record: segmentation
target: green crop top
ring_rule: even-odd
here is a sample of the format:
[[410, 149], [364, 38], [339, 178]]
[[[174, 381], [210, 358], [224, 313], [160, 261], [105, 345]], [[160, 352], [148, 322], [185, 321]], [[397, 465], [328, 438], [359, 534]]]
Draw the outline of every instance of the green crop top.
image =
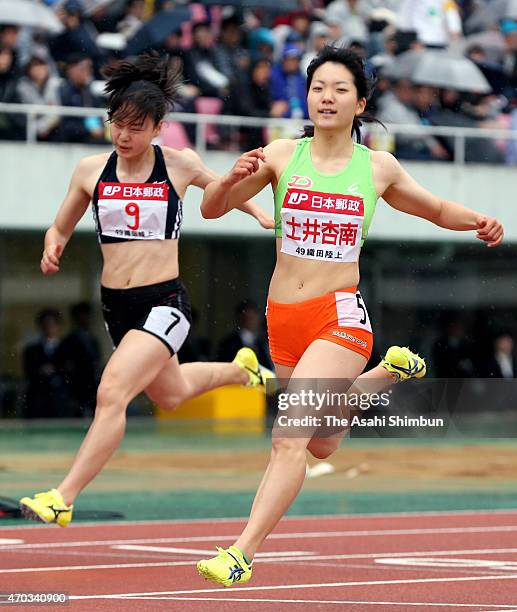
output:
[[282, 252], [298, 257], [335, 262], [353, 262], [358, 260], [360, 249], [366, 238], [375, 210], [378, 197], [373, 184], [371, 150], [355, 142], [351, 160], [341, 172], [331, 175], [321, 174], [314, 166], [311, 159], [310, 144], [313, 138], [305, 137], [298, 141], [295, 150], [275, 189], [275, 235], [282, 238]]

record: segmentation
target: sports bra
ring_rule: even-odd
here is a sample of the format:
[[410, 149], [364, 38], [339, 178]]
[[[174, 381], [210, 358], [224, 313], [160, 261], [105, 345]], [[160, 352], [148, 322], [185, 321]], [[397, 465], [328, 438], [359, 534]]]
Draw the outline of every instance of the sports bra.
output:
[[115, 150], [110, 156], [95, 187], [92, 199], [92, 209], [98, 237], [100, 243], [113, 243], [137, 240], [157, 240], [178, 239], [183, 215], [182, 210], [183, 204], [169, 178], [162, 150], [154, 144], [155, 160], [151, 174], [145, 183], [122, 183], [117, 179], [116, 169], [118, 156]]

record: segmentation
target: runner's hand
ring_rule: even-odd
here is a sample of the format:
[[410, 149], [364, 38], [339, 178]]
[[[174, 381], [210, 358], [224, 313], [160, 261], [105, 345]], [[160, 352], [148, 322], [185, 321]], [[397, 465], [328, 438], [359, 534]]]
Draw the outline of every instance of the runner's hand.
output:
[[223, 181], [225, 185], [231, 186], [248, 177], [258, 171], [259, 167], [259, 160], [265, 161], [265, 156], [262, 148], [259, 148], [245, 153], [239, 158], [230, 172], [224, 176]]
[[494, 218], [482, 216], [478, 218], [477, 225], [477, 232], [476, 237], [486, 243], [488, 247], [493, 247], [497, 246], [502, 242], [504, 235], [503, 225]]
[[260, 212], [256, 217], [257, 220], [261, 226], [265, 229], [274, 229], [275, 227], [275, 222], [273, 218], [265, 212]]
[[40, 264], [41, 271], [46, 275], [51, 275], [56, 274], [59, 270], [60, 258], [62, 254], [63, 250], [63, 246], [60, 244], [54, 244], [49, 246], [44, 250], [42, 258]]

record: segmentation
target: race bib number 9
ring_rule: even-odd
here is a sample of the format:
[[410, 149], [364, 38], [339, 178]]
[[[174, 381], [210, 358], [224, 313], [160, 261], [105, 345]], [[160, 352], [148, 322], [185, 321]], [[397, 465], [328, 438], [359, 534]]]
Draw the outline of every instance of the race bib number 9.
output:
[[289, 189], [286, 194], [281, 211], [282, 227], [282, 252], [294, 256], [325, 261], [346, 262], [356, 262], [359, 257], [364, 217], [364, 203], [362, 197], [317, 192], [300, 189]]
[[101, 233], [106, 236], [129, 239], [165, 239], [168, 205], [169, 187], [167, 183], [134, 184], [130, 183], [106, 183], [100, 182], [98, 190], [98, 210]]

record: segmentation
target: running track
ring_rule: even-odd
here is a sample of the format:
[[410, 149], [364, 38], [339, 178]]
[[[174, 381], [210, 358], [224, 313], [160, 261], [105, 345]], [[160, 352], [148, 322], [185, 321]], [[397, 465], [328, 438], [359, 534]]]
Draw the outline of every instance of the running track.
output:
[[5, 608], [21, 610], [127, 611], [250, 612], [335, 611], [358, 612], [443, 612], [517, 612], [517, 511], [294, 518], [285, 519], [265, 544], [261, 557], [257, 556], [253, 581], [241, 587], [225, 589], [204, 581], [196, 573], [195, 560], [212, 554], [215, 544], [228, 546], [243, 526], [242, 520], [75, 524], [64, 530], [53, 526], [33, 525], [0, 529], [0, 592], [69, 592], [71, 601], [70, 605], [24, 605]]

